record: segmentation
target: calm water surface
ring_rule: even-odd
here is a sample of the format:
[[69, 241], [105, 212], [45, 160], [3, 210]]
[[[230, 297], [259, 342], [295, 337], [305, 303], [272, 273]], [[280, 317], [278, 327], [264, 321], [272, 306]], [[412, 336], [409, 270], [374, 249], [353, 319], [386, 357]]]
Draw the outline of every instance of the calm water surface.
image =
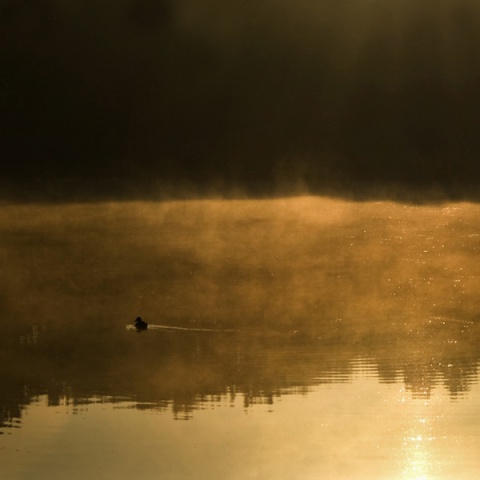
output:
[[[146, 479], [222, 478], [232, 479], [285, 478], [445, 480], [477, 478], [480, 470], [479, 287], [480, 207], [468, 203], [422, 207], [381, 203], [360, 204], [308, 197], [268, 201], [140, 203], [54, 206], [3, 206], [0, 212], [0, 254], [5, 269], [0, 273], [0, 357], [0, 478], [13, 479], [141, 478]], [[152, 329], [139, 333], [125, 327], [139, 314], [152, 324], [182, 327], [187, 330]]]

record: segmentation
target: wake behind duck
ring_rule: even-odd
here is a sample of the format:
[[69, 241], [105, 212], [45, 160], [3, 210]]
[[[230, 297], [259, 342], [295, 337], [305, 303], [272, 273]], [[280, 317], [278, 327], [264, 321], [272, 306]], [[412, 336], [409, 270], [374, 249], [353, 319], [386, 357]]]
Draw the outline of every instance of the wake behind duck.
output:
[[127, 325], [127, 329], [131, 330], [135, 329], [136, 331], [151, 330], [176, 331], [186, 331], [209, 332], [234, 332], [237, 330], [231, 329], [224, 329], [202, 328], [180, 327], [165, 325], [159, 325], [149, 324], [142, 319], [141, 317], [137, 317], [133, 325]]

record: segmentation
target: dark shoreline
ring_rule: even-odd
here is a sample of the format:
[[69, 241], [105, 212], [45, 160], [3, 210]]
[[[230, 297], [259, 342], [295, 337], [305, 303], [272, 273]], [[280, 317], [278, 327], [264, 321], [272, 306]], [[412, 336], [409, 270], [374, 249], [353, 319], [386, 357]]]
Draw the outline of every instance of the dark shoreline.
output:
[[361, 202], [372, 201], [389, 201], [417, 205], [433, 205], [451, 202], [480, 202], [480, 190], [475, 182], [465, 185], [444, 185], [434, 183], [414, 186], [397, 182], [388, 183], [370, 182], [352, 182], [319, 184], [312, 181], [292, 181], [290, 185], [279, 185], [271, 181], [258, 180], [253, 182], [239, 184], [234, 182], [205, 182], [195, 183], [186, 180], [173, 182], [142, 178], [138, 179], [112, 178], [108, 179], [88, 178], [30, 178], [9, 180], [0, 178], [0, 204], [45, 204], [90, 203], [106, 201], [159, 201], [213, 199], [235, 200], [240, 199], [270, 199], [308, 195], [329, 197], [335, 199]]

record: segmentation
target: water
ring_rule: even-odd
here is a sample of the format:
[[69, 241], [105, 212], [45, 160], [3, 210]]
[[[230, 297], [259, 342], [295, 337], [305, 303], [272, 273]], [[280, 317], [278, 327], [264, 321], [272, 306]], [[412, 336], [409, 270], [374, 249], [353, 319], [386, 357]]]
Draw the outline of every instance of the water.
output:
[[[418, 207], [385, 203], [355, 203], [307, 197], [287, 200], [87, 204], [57, 206], [5, 205], [0, 211], [1, 296], [0, 407], [0, 477], [10, 479], [140, 478], [145, 479], [226, 478], [425, 479], [476, 478], [479, 470], [480, 422], [478, 283], [479, 207], [470, 203]], [[152, 324], [176, 326], [186, 330], [151, 329], [139, 333], [127, 327], [139, 314]]]

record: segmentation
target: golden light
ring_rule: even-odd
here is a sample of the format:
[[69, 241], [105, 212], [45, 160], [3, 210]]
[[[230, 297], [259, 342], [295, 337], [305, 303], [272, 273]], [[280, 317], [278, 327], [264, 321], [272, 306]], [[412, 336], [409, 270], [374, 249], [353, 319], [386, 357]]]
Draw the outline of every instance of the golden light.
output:
[[437, 480], [443, 478], [441, 465], [445, 460], [443, 453], [442, 436], [438, 431], [441, 426], [441, 417], [440, 410], [445, 400], [436, 394], [427, 399], [423, 400], [413, 398], [403, 404], [404, 426], [402, 448], [400, 454], [400, 480]]

